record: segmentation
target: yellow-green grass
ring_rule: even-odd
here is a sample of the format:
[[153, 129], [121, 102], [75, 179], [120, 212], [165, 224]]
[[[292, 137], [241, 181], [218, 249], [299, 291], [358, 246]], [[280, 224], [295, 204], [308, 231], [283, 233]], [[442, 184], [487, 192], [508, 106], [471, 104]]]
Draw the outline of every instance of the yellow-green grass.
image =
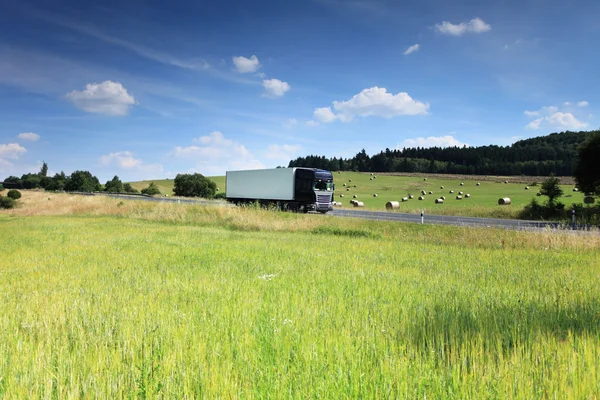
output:
[[281, 398], [597, 398], [600, 394], [600, 260], [598, 236], [550, 232], [538, 233], [356, 221], [246, 209], [154, 204], [62, 195], [51, 196], [25, 191], [20, 209], [0, 212], [0, 397], [15, 398]]
[[[474, 179], [470, 180], [446, 179], [437, 176], [433, 177], [426, 174], [422, 176], [399, 176], [352, 172], [336, 172], [333, 177], [336, 184], [335, 201], [343, 204], [340, 208], [353, 208], [350, 202], [355, 194], [358, 200], [364, 203], [365, 208], [369, 210], [385, 210], [385, 206], [388, 201], [400, 201], [400, 212], [418, 213], [422, 210], [429, 214], [505, 218], [516, 218], [519, 213], [534, 197], [543, 202], [546, 198], [536, 196], [543, 178], [539, 177], [538, 185], [515, 183], [505, 184], [502, 177], [495, 180]], [[562, 185], [565, 194], [559, 200], [568, 206], [572, 203], [582, 203], [584, 195], [580, 192], [573, 192], [574, 185]], [[165, 188], [163, 193], [172, 193], [173, 180], [156, 180], [155, 184]], [[225, 191], [225, 176], [209, 177], [216, 182], [221, 191]], [[512, 200], [510, 206], [498, 206], [498, 199], [508, 197]], [[136, 188], [149, 185], [149, 181], [131, 183]], [[471, 198], [455, 199], [461, 190], [465, 194], [470, 194]], [[447, 197], [443, 204], [435, 204], [435, 200], [441, 196]], [[403, 203], [402, 198], [412, 194], [414, 198]], [[424, 200], [418, 200], [423, 189], [427, 192]], [[524, 189], [529, 185], [529, 190]], [[455, 193], [449, 193], [452, 189]], [[429, 191], [434, 192], [430, 196]]]

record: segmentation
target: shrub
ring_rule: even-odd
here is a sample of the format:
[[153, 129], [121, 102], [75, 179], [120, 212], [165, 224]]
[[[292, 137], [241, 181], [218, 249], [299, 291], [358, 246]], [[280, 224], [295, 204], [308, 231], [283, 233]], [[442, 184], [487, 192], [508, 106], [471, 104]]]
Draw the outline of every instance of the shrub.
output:
[[2, 184], [0, 184], [0, 192], [4, 191], [4, 188]]
[[178, 174], [174, 181], [174, 192], [176, 196], [213, 198], [215, 196], [216, 188], [216, 184], [211, 180], [198, 173], [193, 174]]
[[144, 194], [152, 196], [161, 194], [160, 190], [159, 189], [154, 182], [151, 182], [149, 186], [146, 188], [141, 190], [141, 193]]
[[7, 192], [7, 197], [13, 199], [11, 200], [16, 200], [21, 198], [21, 194], [18, 190], [12, 189]]
[[222, 192], [218, 193], [214, 196], [215, 199], [219, 199], [224, 200], [226, 199], [226, 194]]
[[127, 193], [139, 193], [139, 191], [132, 187], [130, 183], [125, 183], [123, 186], [124, 191]]
[[12, 198], [8, 197], [0, 196], [0, 209], [9, 209], [14, 208], [15, 204], [15, 202]]

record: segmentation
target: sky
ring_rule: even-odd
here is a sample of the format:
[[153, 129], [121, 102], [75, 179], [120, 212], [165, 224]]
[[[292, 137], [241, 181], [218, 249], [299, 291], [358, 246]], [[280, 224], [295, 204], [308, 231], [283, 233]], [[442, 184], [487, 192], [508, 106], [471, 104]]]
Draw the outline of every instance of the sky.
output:
[[599, 129], [600, 92], [599, 85], [600, 2], [596, 0], [470, 0], [460, 1], [432, 0], [410, 1], [376, 0], [199, 0], [157, 1], [3, 0], [0, 4], [0, 178], [38, 171], [45, 160], [51, 173], [89, 170], [104, 182], [117, 175], [124, 181], [171, 178], [180, 173], [200, 173], [211, 177], [232, 170], [287, 166], [291, 159], [310, 154], [350, 158], [364, 148], [371, 155], [387, 148], [442, 146], [509, 145], [517, 140], [568, 130]]

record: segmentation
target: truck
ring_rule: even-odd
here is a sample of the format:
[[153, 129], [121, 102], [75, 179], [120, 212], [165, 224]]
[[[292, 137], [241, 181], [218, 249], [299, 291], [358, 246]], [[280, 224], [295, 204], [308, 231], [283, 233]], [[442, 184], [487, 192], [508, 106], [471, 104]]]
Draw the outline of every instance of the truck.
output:
[[226, 199], [235, 204], [248, 204], [257, 202], [263, 206], [273, 205], [283, 210], [302, 212], [316, 211], [324, 214], [333, 209], [334, 189], [333, 174], [329, 171], [313, 168], [293, 167], [295, 168], [282, 168], [232, 171], [226, 171]]

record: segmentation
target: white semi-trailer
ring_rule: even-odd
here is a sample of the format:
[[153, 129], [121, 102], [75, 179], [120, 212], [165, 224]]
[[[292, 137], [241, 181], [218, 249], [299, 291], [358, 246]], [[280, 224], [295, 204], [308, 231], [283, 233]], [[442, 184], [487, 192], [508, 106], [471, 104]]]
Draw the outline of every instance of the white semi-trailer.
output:
[[311, 168], [281, 168], [256, 170], [226, 171], [226, 196], [227, 200], [236, 204], [245, 204], [255, 202], [265, 205], [273, 204], [283, 209], [303, 212], [314, 211], [325, 213], [333, 209], [332, 205], [334, 192], [333, 174], [329, 171]]

